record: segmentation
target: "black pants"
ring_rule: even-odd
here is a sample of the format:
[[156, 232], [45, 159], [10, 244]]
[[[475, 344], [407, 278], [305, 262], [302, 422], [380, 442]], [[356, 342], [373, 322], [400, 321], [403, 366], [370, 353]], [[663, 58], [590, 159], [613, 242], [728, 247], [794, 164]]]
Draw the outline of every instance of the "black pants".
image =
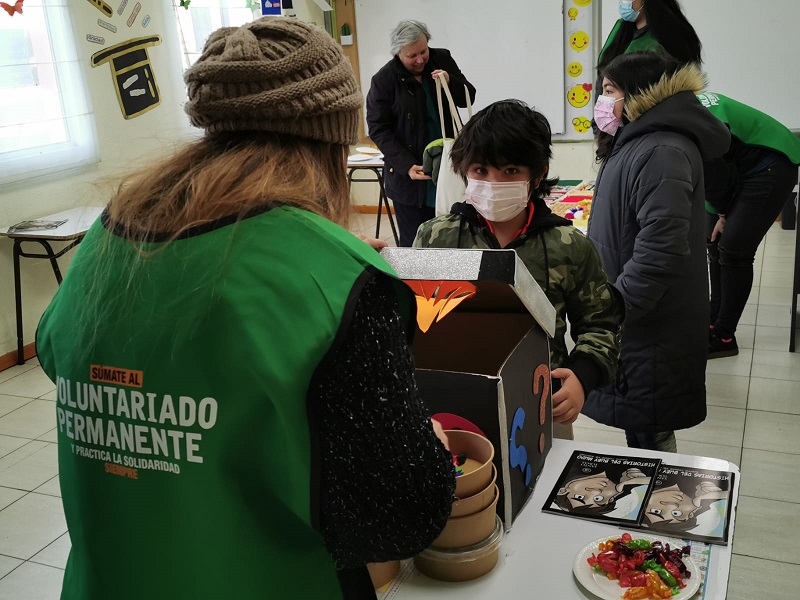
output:
[[[719, 337], [725, 339], [733, 337], [752, 288], [754, 258], [759, 245], [781, 211], [798, 179], [798, 168], [781, 155], [769, 168], [745, 179], [742, 186], [731, 203], [727, 214], [724, 233], [713, 243], [708, 244], [709, 265], [711, 288], [711, 308], [710, 321]], [[717, 215], [708, 215], [707, 226], [708, 240], [717, 221]]]
[[435, 214], [435, 208], [426, 206], [423, 207], [401, 204], [394, 201], [393, 206], [399, 231], [400, 243], [400, 247], [410, 247], [415, 239], [418, 228], [423, 223], [434, 218]]

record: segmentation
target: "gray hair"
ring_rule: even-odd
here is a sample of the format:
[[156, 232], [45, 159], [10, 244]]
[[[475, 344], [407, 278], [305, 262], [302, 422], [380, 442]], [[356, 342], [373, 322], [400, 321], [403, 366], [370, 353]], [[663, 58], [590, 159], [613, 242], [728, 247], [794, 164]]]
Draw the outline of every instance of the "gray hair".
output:
[[431, 36], [427, 27], [424, 23], [414, 20], [407, 20], [399, 23], [392, 32], [390, 36], [390, 51], [393, 56], [398, 54], [402, 48], [417, 41], [419, 37], [424, 35], [427, 41], [431, 40]]

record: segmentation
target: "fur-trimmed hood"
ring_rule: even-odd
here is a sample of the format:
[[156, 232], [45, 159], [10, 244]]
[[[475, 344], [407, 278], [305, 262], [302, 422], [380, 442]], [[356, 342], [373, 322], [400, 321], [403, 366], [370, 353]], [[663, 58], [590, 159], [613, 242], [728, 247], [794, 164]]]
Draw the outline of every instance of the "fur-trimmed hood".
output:
[[626, 96], [624, 103], [625, 114], [629, 121], [633, 122], [646, 112], [665, 100], [682, 92], [690, 91], [695, 95], [700, 94], [708, 84], [706, 76], [696, 64], [689, 63], [670, 76], [665, 75], [654, 85], [646, 89], [642, 94]]
[[617, 153], [625, 146], [635, 140], [651, 133], [668, 132], [678, 133], [692, 140], [701, 152], [704, 161], [724, 155], [730, 147], [730, 133], [727, 127], [700, 103], [696, 95], [702, 91], [706, 82], [705, 76], [697, 65], [690, 64], [681, 68], [673, 76], [666, 76], [643, 93], [625, 97], [624, 111], [630, 122], [621, 127], [615, 138], [612, 153]]

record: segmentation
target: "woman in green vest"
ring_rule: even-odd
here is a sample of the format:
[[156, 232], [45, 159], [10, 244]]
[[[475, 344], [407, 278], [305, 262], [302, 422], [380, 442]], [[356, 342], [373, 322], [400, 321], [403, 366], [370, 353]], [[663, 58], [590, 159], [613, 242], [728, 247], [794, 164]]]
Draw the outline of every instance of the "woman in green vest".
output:
[[602, 74], [609, 63], [620, 54], [644, 51], [665, 52], [682, 63], [701, 62], [701, 43], [694, 29], [683, 14], [677, 0], [619, 0], [619, 17], [598, 55], [598, 83], [595, 89], [598, 95], [602, 93]]
[[707, 225], [711, 294], [711, 307], [709, 341], [709, 358], [719, 358], [739, 354], [735, 333], [752, 288], [754, 258], [759, 245], [786, 203], [793, 188], [797, 184], [800, 161], [800, 139], [774, 118], [754, 108], [720, 94], [706, 93], [697, 96], [702, 104], [731, 130], [731, 147], [724, 157], [704, 164], [708, 219]]
[[298, 20], [277, 17], [212, 32], [198, 61], [184, 73], [189, 88], [185, 112], [206, 135], [126, 180], [90, 230], [37, 330], [37, 351], [43, 369], [56, 384], [60, 485], [72, 546], [64, 576], [62, 600], [311, 598], [320, 599], [376, 598], [365, 564], [411, 557], [435, 540], [449, 517], [455, 484], [453, 461], [417, 393], [407, 335], [413, 328], [414, 298], [378, 253], [345, 230], [350, 209], [346, 165], [348, 145], [356, 143], [362, 98], [349, 61], [327, 32]]

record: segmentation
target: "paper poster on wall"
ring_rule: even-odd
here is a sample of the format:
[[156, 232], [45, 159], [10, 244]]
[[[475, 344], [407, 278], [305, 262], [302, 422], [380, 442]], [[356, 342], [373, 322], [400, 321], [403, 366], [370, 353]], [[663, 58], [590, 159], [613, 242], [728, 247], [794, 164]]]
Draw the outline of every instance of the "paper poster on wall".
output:
[[261, 13], [263, 16], [272, 15], [281, 15], [281, 2], [276, 0], [261, 0]]
[[85, 36], [87, 42], [107, 47], [92, 54], [90, 60], [92, 67], [97, 67], [109, 62], [115, 91], [124, 119], [132, 119], [158, 106], [162, 102], [147, 48], [161, 44], [162, 38], [156, 34], [140, 37], [130, 37], [133, 31], [147, 28], [153, 20], [141, 1], [130, 0], [116, 0], [113, 7], [104, 0], [86, 0], [102, 14]]
[[109, 61], [117, 97], [125, 119], [131, 119], [158, 106], [161, 101], [159, 90], [148, 55], [147, 47], [161, 44], [161, 36], [155, 35], [131, 39], [93, 54], [91, 58], [91, 63], [94, 68]]

